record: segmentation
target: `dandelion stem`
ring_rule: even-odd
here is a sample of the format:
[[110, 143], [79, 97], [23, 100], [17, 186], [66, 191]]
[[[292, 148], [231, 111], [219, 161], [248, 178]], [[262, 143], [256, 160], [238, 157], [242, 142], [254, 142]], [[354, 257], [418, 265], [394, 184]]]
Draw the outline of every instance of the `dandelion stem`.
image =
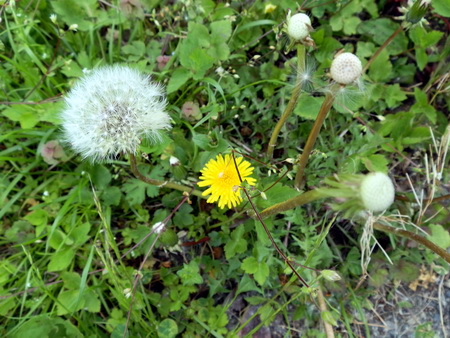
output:
[[378, 49], [372, 56], [363, 68], [362, 73], [365, 73], [373, 62], [379, 55], [390, 43], [403, 29], [402, 25], [398, 25], [400, 26], [393, 32], [391, 36], [387, 38], [387, 39]]
[[147, 177], [140, 172], [137, 166], [136, 158], [133, 154], [129, 154], [131, 169], [132, 173], [140, 180], [146, 183], [157, 186], [169, 188], [181, 191], [186, 192], [192, 195], [206, 199], [208, 197], [203, 196], [201, 191], [193, 189], [194, 188], [171, 182], [158, 180]]
[[376, 222], [373, 226], [374, 229], [385, 232], [400, 236], [405, 237], [421, 244], [425, 246], [444, 259], [448, 263], [450, 264], [450, 253], [435, 244], [427, 239], [410, 231], [385, 225]]
[[[317, 296], [320, 310], [322, 314], [326, 313], [329, 311], [328, 310], [323, 292], [321, 288], [320, 283], [319, 282], [316, 291], [317, 289]], [[322, 317], [322, 320], [327, 338], [333, 338], [335, 337], [334, 333], [333, 326], [329, 323]]]
[[340, 86], [339, 84], [334, 84], [330, 90], [327, 94], [314, 123], [313, 127], [309, 135], [301, 156], [299, 161], [298, 166], [297, 172], [295, 180], [295, 186], [299, 191], [303, 185], [304, 175], [304, 171], [306, 167], [310, 154], [313, 148], [322, 126], [325, 119], [328, 113], [332, 106], [336, 93]]
[[[294, 197], [282, 202], [278, 203], [267, 208], [260, 212], [260, 215], [263, 219], [268, 217], [294, 208], [314, 201], [322, 198], [326, 197], [317, 190], [311, 190]], [[255, 215], [251, 214], [250, 213], [250, 217], [255, 218]]]
[[302, 78], [304, 74], [305, 68], [305, 46], [299, 43], [297, 46], [297, 74], [295, 86], [292, 93], [291, 97], [280, 119], [277, 123], [272, 133], [269, 143], [267, 151], [267, 156], [270, 160], [273, 156], [273, 153], [275, 148], [278, 136], [282, 128], [286, 121], [292, 113], [296, 105], [301, 91], [302, 85]]

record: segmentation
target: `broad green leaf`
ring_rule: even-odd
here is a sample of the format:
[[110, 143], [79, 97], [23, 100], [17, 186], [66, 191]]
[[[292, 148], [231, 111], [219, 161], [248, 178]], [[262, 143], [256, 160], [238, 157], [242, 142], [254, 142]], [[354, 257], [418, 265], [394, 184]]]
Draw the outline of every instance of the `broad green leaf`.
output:
[[50, 2], [56, 14], [69, 26], [74, 24], [78, 24], [78, 30], [83, 31], [87, 31], [92, 28], [92, 19], [96, 17], [98, 4], [98, 0], [54, 0]]
[[442, 225], [435, 224], [431, 224], [429, 227], [431, 231], [431, 235], [430, 237], [432, 241], [433, 242], [437, 245], [444, 249], [447, 249], [450, 245], [450, 235], [448, 230], [444, 229]]
[[[378, 45], [382, 45], [399, 27], [400, 24], [386, 18], [377, 19], [365, 21], [358, 26], [357, 31], [360, 34], [364, 34], [370, 36]], [[405, 32], [400, 32], [391, 42], [386, 48], [389, 55], [396, 55], [401, 53], [407, 49], [408, 41], [404, 33]]]
[[167, 87], [167, 93], [169, 94], [179, 89], [192, 77], [192, 73], [188, 70], [180, 67], [175, 70], [172, 74]]
[[50, 272], [57, 271], [65, 270], [72, 262], [75, 255], [75, 249], [70, 247], [69, 248], [65, 248], [59, 251], [52, 254], [47, 270]]
[[388, 166], [389, 162], [384, 155], [381, 155], [377, 154], [375, 155], [371, 155], [362, 159], [365, 166], [369, 171], [383, 172], [386, 173], [388, 172]]
[[95, 188], [100, 189], [102, 189], [106, 187], [110, 182], [112, 178], [112, 177], [109, 171], [105, 166], [99, 164], [95, 164], [91, 169], [90, 172], [91, 178]]
[[69, 290], [63, 292], [58, 295], [57, 312], [58, 316], [64, 315], [78, 311], [84, 308], [84, 299], [79, 300], [79, 290]]
[[450, 2], [447, 0], [433, 0], [432, 3], [432, 5], [435, 11], [439, 14], [446, 17], [450, 17]]
[[117, 206], [119, 205], [122, 194], [122, 193], [119, 187], [114, 186], [110, 186], [105, 189], [104, 189], [101, 194], [101, 200], [106, 206], [115, 205], [113, 206]]
[[298, 102], [294, 110], [295, 114], [309, 120], [315, 120], [322, 104], [324, 100], [324, 97], [317, 97], [304, 93], [302, 93], [299, 98]]
[[158, 332], [158, 336], [162, 338], [170, 338], [175, 337], [178, 333], [178, 328], [177, 324], [174, 320], [167, 318], [165, 319], [159, 323], [157, 331]]
[[48, 212], [45, 210], [41, 209], [37, 209], [37, 210], [31, 212], [24, 217], [24, 219], [31, 223], [32, 225], [37, 226], [43, 226], [47, 225], [48, 219]]
[[2, 114], [9, 118], [11, 120], [20, 123], [21, 128], [25, 129], [29, 129], [34, 127], [39, 121], [39, 117], [34, 109], [29, 105], [13, 105], [8, 108], [4, 110]]
[[61, 318], [52, 318], [46, 315], [42, 315], [38, 316], [32, 317], [24, 323], [10, 336], [11, 338], [34, 337], [63, 337], [80, 338], [84, 337], [77, 328], [69, 321], [64, 320]]

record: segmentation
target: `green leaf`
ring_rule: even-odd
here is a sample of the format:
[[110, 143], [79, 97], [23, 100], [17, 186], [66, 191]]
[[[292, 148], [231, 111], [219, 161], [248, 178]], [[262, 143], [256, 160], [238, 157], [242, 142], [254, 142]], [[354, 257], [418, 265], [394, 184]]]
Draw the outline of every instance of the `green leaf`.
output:
[[416, 103], [411, 107], [410, 111], [417, 114], [421, 114], [425, 115], [428, 119], [428, 120], [434, 124], [436, 123], [437, 115], [436, 109], [431, 105], [428, 103], [428, 99], [426, 93], [418, 88], [414, 88], [414, 94], [416, 101]]
[[385, 48], [372, 63], [369, 68], [369, 76], [373, 81], [378, 82], [382, 82], [388, 80], [392, 75], [392, 65], [389, 60], [389, 56]]
[[185, 203], [179, 209], [176, 213], [174, 217], [173, 222], [176, 226], [185, 227], [193, 224], [194, 220], [192, 214], [193, 209], [189, 204]]
[[101, 197], [102, 202], [107, 206], [118, 206], [122, 195], [121, 191], [118, 187], [114, 186], [110, 186], [105, 188], [102, 192]]
[[407, 96], [401, 89], [399, 84], [396, 83], [396, 84], [388, 86], [385, 89], [385, 99], [388, 106], [388, 107], [392, 108], [398, 106], [401, 101], [402, 103], [405, 99], [406, 101]]
[[236, 292], [236, 296], [241, 293], [244, 293], [250, 291], [255, 291], [261, 293], [259, 294], [263, 294], [262, 290], [256, 286], [256, 285], [253, 279], [252, 280], [248, 274], [245, 274], [242, 278], [239, 283], [238, 288]]
[[82, 298], [79, 302], [79, 290], [69, 290], [63, 292], [58, 295], [57, 312], [58, 316], [64, 315], [78, 311], [84, 308], [84, 301]]
[[63, 271], [60, 276], [64, 283], [64, 288], [71, 290], [78, 290], [80, 286], [81, 280], [81, 278], [79, 274], [75, 272], [73, 272]]
[[178, 333], [178, 328], [177, 324], [174, 320], [167, 318], [161, 322], [159, 323], [157, 331], [158, 332], [158, 336], [162, 338], [170, 338], [175, 337]]
[[28, 105], [12, 105], [12, 106], [4, 110], [2, 114], [9, 118], [11, 120], [20, 123], [21, 128], [25, 129], [29, 129], [34, 127], [39, 121], [39, 117], [34, 110]]
[[74, 245], [78, 246], [83, 244], [90, 238], [88, 234], [91, 228], [91, 223], [87, 222], [83, 224], [78, 226], [70, 233], [70, 237], [74, 239]]
[[112, 177], [109, 171], [105, 166], [98, 164], [92, 167], [90, 171], [91, 178], [94, 185], [97, 189], [101, 189], [106, 187], [110, 182], [112, 178]]
[[146, 48], [144, 42], [140, 41], [133, 41], [132, 43], [121, 47], [121, 51], [125, 53], [125, 54], [129, 54], [144, 57]]
[[196, 284], [200, 284], [203, 283], [203, 279], [199, 272], [200, 272], [200, 269], [198, 264], [196, 261], [192, 261], [188, 264], [183, 264], [183, 268], [177, 272], [177, 275], [181, 278], [183, 285], [187, 285], [188, 286]]
[[84, 301], [84, 308], [88, 311], [93, 313], [97, 313], [100, 312], [101, 303], [96, 294], [96, 293], [91, 290], [87, 290], [89, 291], [86, 291], [83, 297]]
[[188, 69], [184, 68], [177, 68], [172, 74], [167, 87], [167, 93], [169, 94], [176, 91], [177, 90], [183, 86], [192, 76], [192, 74]]
[[435, 11], [439, 14], [446, 17], [450, 17], [450, 2], [447, 0], [433, 0], [432, 5]]
[[322, 104], [324, 100], [324, 97], [320, 97], [312, 96], [306, 93], [302, 93], [299, 98], [298, 103], [294, 109], [295, 114], [309, 120], [315, 120]]
[[247, 257], [243, 262], [241, 266], [242, 269], [246, 272], [250, 274], [253, 274], [256, 281], [261, 285], [263, 285], [269, 275], [269, 268], [265, 262], [258, 262], [256, 258], [254, 257]]
[[92, 22], [88, 19], [96, 17], [98, 2], [97, 0], [53, 0], [51, 4], [56, 14], [69, 26], [73, 24], [77, 24], [80, 31], [87, 31], [92, 28]]
[[242, 238], [245, 230], [243, 226], [238, 226], [231, 234], [231, 238], [226, 244], [224, 248], [226, 258], [229, 259], [233, 257], [237, 254], [244, 253], [247, 249], [247, 241], [243, 238]]
[[35, 226], [43, 226], [47, 225], [48, 221], [48, 212], [42, 209], [38, 209], [34, 211], [33, 211], [25, 216], [24, 219], [28, 221], [30, 223]]
[[386, 173], [388, 172], [388, 164], [389, 162], [384, 155], [371, 155], [362, 159], [364, 164], [369, 171], [383, 172]]
[[53, 254], [51, 258], [47, 269], [49, 272], [65, 270], [72, 262], [75, 255], [75, 251], [74, 249], [69, 247], [61, 250]]
[[[357, 29], [357, 33], [367, 35], [373, 39], [380, 46], [398, 29], [400, 24], [394, 22], [389, 19], [385, 18], [379, 18], [381, 19], [368, 20], [363, 22], [363, 24], [359, 25]], [[401, 32], [387, 45], [386, 50], [389, 55], [395, 55], [399, 54], [403, 52], [407, 49], [408, 41], [407, 37], [405, 36], [404, 32]]]
[[141, 204], [145, 199], [145, 193], [147, 186], [147, 184], [137, 179], [131, 179], [124, 184], [122, 189], [123, 189], [125, 196], [125, 200], [127, 200], [130, 205]]
[[448, 230], [444, 229], [441, 225], [435, 224], [431, 224], [429, 227], [431, 231], [431, 235], [430, 237], [432, 242], [444, 249], [447, 249], [450, 245], [450, 235]]
[[11, 338], [34, 337], [63, 337], [80, 338], [84, 337], [75, 326], [68, 321], [64, 320], [61, 318], [52, 318], [46, 315], [42, 315], [33, 317], [24, 323], [10, 336]]

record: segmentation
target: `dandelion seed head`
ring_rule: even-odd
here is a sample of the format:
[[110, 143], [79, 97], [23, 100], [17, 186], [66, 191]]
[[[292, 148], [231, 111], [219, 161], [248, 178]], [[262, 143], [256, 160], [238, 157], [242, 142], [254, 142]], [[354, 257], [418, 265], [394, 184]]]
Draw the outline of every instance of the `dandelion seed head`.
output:
[[359, 79], [361, 75], [362, 71], [362, 66], [361, 62], [357, 56], [351, 53], [343, 53], [336, 56], [332, 62], [330, 70], [331, 78], [338, 83], [347, 85], [352, 83]]
[[309, 34], [312, 28], [310, 19], [308, 15], [302, 13], [298, 13], [287, 19], [287, 30], [288, 34], [293, 40], [298, 41], [304, 40]]
[[149, 78], [137, 71], [127, 67], [115, 65], [97, 69], [86, 74], [67, 95], [65, 100], [66, 106], [61, 115], [64, 137], [76, 152], [89, 159], [93, 162], [114, 158], [123, 153], [136, 153], [142, 138], [148, 138], [154, 141], [160, 140], [160, 130], [170, 128], [170, 118], [165, 109], [166, 103], [162, 87], [151, 82]]
[[361, 183], [360, 190], [361, 198], [364, 206], [367, 210], [375, 212], [380, 212], [385, 210], [394, 202], [395, 194], [395, 189], [392, 181], [389, 176], [383, 173], [379, 172], [375, 172], [369, 174], [364, 177]]

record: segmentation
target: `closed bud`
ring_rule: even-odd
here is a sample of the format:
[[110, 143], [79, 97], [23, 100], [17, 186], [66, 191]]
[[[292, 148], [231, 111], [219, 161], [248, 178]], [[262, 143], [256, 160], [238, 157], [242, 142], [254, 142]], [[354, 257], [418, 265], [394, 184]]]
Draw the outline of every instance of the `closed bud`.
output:
[[321, 273], [322, 277], [329, 281], [336, 281], [341, 280], [341, 276], [335, 271], [331, 270], [322, 270]]

